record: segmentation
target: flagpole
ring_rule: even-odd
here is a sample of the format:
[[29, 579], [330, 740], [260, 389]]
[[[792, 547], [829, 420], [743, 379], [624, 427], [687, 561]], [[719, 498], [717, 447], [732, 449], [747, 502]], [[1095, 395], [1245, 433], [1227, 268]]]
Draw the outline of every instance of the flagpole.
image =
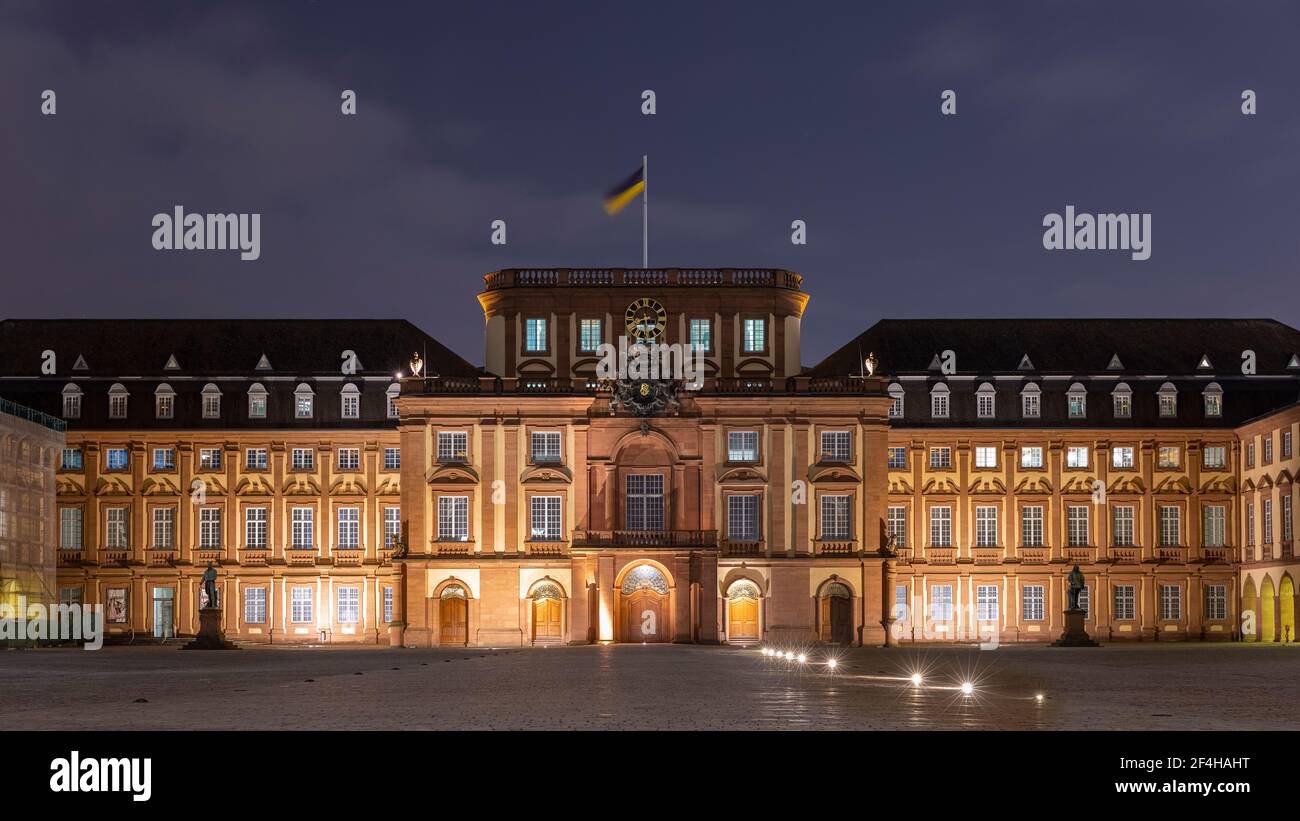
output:
[[643, 264], [643, 268], [648, 268], [648, 159], [648, 155], [643, 155]]

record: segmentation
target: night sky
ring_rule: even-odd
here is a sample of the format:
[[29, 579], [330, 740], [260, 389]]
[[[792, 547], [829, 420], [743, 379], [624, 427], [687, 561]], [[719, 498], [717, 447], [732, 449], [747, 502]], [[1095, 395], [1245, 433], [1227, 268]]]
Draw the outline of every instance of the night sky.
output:
[[[640, 205], [608, 218], [600, 197], [650, 154], [651, 266], [785, 267], [800, 272], [812, 297], [804, 325], [804, 363], [811, 365], [881, 317], [1254, 316], [1300, 325], [1297, 211], [1300, 140], [1300, 7], [1283, 3], [1098, 2], [690, 3], [94, 2], [0, 3], [0, 317], [398, 317], [410, 319], [470, 360], [482, 363], [481, 275], [502, 267], [640, 265]], [[261, 213], [261, 259], [244, 263], [236, 252], [155, 251], [151, 218], [180, 204], [192, 211]], [[1087, 212], [1150, 212], [1152, 258], [1135, 262], [1127, 252], [1044, 251], [1042, 219], [1070, 205]], [[509, 245], [491, 246], [489, 225], [506, 219]], [[358, 92], [357, 116], [340, 114], [341, 90]], [[794, 218], [808, 222], [808, 245], [789, 243]], [[942, 90], [957, 91], [957, 116], [940, 115]], [[57, 115], [40, 115], [42, 90], [57, 91]], [[1242, 116], [1240, 94], [1257, 91], [1259, 114]], [[656, 91], [658, 114], [640, 114], [642, 90]]]

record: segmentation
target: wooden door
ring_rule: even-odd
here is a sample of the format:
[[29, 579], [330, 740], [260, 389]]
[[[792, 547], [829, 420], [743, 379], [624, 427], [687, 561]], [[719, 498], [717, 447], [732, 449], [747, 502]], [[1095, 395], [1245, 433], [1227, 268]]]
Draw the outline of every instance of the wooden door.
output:
[[440, 600], [440, 626], [441, 630], [440, 643], [444, 645], [467, 645], [467, 599], [458, 597], [447, 597]]
[[547, 598], [534, 600], [533, 607], [533, 638], [534, 642], [561, 641], [563, 637], [561, 618], [561, 602], [556, 599]]
[[851, 599], [844, 597], [830, 597], [826, 600], [829, 604], [828, 620], [830, 641], [845, 646], [852, 644], [852, 610]]
[[649, 643], [666, 642], [670, 640], [669, 631], [667, 597], [648, 589], [642, 589], [623, 597], [622, 619], [623, 623], [623, 641], [633, 643]]
[[759, 637], [758, 610], [759, 606], [757, 598], [739, 597], [729, 601], [728, 641], [734, 642], [757, 641]]

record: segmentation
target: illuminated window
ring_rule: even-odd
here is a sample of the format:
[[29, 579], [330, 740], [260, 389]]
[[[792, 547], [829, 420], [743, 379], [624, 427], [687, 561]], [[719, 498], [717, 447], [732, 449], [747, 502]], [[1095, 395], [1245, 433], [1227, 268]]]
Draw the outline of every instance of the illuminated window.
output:
[[580, 319], [579, 328], [579, 351], [585, 353], [592, 353], [597, 351], [603, 340], [602, 325], [602, 320], [595, 318]]
[[1045, 606], [1044, 597], [1045, 590], [1043, 585], [1025, 585], [1022, 589], [1022, 618], [1027, 621], [1042, 621], [1044, 617]]
[[822, 538], [826, 540], [845, 540], [851, 538], [851, 497], [847, 495], [822, 495], [821, 500], [821, 526]]
[[1181, 587], [1174, 585], [1160, 585], [1160, 620], [1175, 621], [1181, 619]]
[[1135, 620], [1136, 589], [1134, 585], [1123, 584], [1116, 584], [1114, 588], [1114, 618], [1118, 620]]
[[313, 619], [313, 589], [309, 587], [292, 587], [291, 592], [291, 605], [290, 622], [297, 624], [310, 623]]
[[525, 320], [525, 352], [545, 352], [548, 347], [547, 319], [543, 318], [530, 318]]
[[439, 496], [438, 501], [438, 537], [440, 541], [468, 541], [468, 496]]
[[1112, 541], [1115, 546], [1129, 547], [1134, 545], [1134, 523], [1135, 507], [1127, 505], [1113, 507], [1112, 514]]
[[344, 419], [360, 419], [360, 393], [358, 388], [352, 384], [346, 384], [341, 391], [341, 417]]
[[357, 624], [360, 620], [360, 591], [358, 587], [338, 587], [337, 592], [337, 621], [341, 624]]
[[531, 496], [531, 520], [530, 524], [531, 540], [557, 542], [563, 538], [561, 528], [561, 496]]
[[1021, 512], [1021, 545], [1027, 547], [1041, 547], [1044, 543], [1044, 507], [1036, 505], [1022, 507]]
[[759, 540], [759, 515], [760, 501], [758, 495], [744, 495], [735, 494], [727, 496], [727, 507], [728, 539], [733, 542], [753, 542]]

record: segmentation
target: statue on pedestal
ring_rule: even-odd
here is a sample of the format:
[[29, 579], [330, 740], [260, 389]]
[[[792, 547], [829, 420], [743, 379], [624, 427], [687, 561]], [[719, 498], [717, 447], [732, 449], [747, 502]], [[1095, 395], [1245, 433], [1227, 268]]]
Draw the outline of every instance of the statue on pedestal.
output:
[[216, 583], [217, 577], [217, 573], [210, 560], [202, 576], [203, 591], [206, 598], [207, 604], [205, 609], [218, 609], [220, 605]]
[[1066, 577], [1068, 607], [1064, 611], [1064, 632], [1052, 645], [1059, 647], [1095, 647], [1100, 645], [1090, 637], [1085, 628], [1086, 611], [1080, 606], [1080, 599], [1086, 587], [1086, 579], [1076, 564]]
[[1079, 600], [1082, 593], [1085, 588], [1085, 580], [1077, 563], [1067, 577], [1068, 591], [1068, 610], [1080, 610]]

